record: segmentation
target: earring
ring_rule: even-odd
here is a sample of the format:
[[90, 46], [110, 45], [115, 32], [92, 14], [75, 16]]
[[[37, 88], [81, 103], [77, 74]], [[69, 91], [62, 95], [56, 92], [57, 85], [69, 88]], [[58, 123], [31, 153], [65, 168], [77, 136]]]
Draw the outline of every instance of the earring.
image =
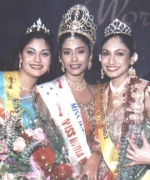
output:
[[23, 68], [22, 67], [22, 60], [20, 58], [19, 63], [19, 69]]
[[92, 66], [92, 54], [91, 54], [89, 59], [88, 66], [88, 70], [90, 70]]
[[130, 77], [136, 77], [136, 71], [133, 67], [134, 62], [136, 62], [138, 59], [138, 54], [136, 53], [134, 53], [133, 58], [134, 61], [133, 62], [130, 62], [131, 67], [129, 68], [128, 73]]
[[64, 73], [65, 72], [65, 68], [64, 64], [60, 58], [59, 61], [61, 64], [62, 65], [61, 69]]
[[105, 73], [103, 69], [101, 67], [101, 79], [105, 79], [104, 78]]
[[130, 77], [136, 77], [136, 72], [134, 68], [133, 69], [133, 64], [135, 63], [130, 63], [131, 67], [129, 68], [128, 73]]
[[47, 74], [49, 74], [50, 68], [50, 66], [47, 71]]
[[101, 54], [99, 54], [99, 60], [101, 63]]

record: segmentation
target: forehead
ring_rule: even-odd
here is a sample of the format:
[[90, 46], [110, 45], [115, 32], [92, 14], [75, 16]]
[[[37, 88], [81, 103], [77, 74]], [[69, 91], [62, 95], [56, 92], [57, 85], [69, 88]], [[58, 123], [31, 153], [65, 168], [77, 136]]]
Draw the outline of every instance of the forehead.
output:
[[69, 37], [65, 39], [63, 45], [62, 43], [62, 48], [67, 48], [68, 46], [71, 50], [71, 48], [84, 47], [89, 47], [82, 41], [83, 40], [78, 37]]
[[28, 46], [40, 47], [38, 46], [43, 47], [47, 47], [48, 49], [49, 46], [43, 38], [34, 38], [32, 39], [31, 39], [27, 45], [26, 44], [26, 48]]
[[112, 37], [105, 42], [102, 48], [103, 49], [110, 49], [108, 48], [115, 49], [128, 49], [124, 42], [122, 40], [119, 36], [114, 37], [116, 36]]

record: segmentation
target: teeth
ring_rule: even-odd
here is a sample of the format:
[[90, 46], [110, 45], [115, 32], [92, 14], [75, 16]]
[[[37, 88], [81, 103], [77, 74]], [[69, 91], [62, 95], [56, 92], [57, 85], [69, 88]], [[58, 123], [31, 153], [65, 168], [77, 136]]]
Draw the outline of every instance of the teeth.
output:
[[107, 67], [108, 70], [118, 70], [119, 67]]
[[31, 65], [32, 68], [37, 69], [41, 69], [43, 67], [40, 65]]

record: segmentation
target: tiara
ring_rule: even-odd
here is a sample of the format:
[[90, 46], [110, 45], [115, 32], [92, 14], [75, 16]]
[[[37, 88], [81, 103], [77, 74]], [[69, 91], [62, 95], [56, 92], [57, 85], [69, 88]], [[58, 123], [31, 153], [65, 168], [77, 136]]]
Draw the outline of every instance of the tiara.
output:
[[31, 27], [27, 29], [25, 34], [27, 34], [33, 32], [43, 31], [45, 33], [49, 34], [50, 32], [50, 30], [46, 28], [44, 24], [42, 24], [42, 22], [40, 18], [36, 21], [36, 25], [35, 22]]
[[82, 5], [78, 4], [70, 8], [66, 14], [64, 15], [63, 16], [62, 20], [59, 26], [58, 39], [59, 41], [60, 36], [63, 34], [67, 33], [71, 33], [71, 34], [73, 37], [75, 33], [81, 34], [85, 36], [89, 39], [91, 43], [91, 47], [93, 48], [96, 40], [96, 28], [97, 28], [95, 24], [94, 23], [94, 17], [91, 15], [90, 15], [88, 10]]
[[105, 28], [104, 35], [105, 33], [105, 37], [111, 34], [115, 33], [119, 33], [126, 34], [130, 36], [131, 36], [131, 28], [125, 24], [120, 21], [121, 20], [116, 19], [110, 24], [109, 25], [109, 26]]

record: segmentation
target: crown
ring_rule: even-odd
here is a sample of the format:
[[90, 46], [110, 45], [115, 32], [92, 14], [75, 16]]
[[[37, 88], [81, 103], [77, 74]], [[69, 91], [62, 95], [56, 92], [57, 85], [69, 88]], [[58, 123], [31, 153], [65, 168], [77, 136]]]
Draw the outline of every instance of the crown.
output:
[[42, 22], [40, 18], [36, 21], [37, 24], [34, 23], [31, 27], [27, 29], [25, 34], [27, 34], [33, 32], [43, 31], [45, 33], [49, 34], [50, 32], [50, 30], [46, 28], [44, 24], [42, 24]]
[[71, 33], [71, 34], [73, 37], [75, 32], [76, 33], [81, 34], [85, 36], [89, 39], [91, 43], [91, 47], [93, 48], [96, 40], [96, 28], [97, 28], [95, 24], [94, 23], [94, 17], [91, 15], [90, 15], [88, 10], [82, 5], [78, 4], [70, 8], [66, 14], [64, 15], [63, 16], [62, 20], [59, 26], [58, 39], [59, 41], [60, 36], [63, 34], [67, 33]]
[[119, 33], [126, 34], [130, 36], [131, 36], [131, 28], [125, 24], [120, 21], [121, 20], [116, 19], [110, 24], [109, 25], [109, 26], [105, 28], [104, 35], [105, 33], [105, 37], [111, 34], [115, 33]]

